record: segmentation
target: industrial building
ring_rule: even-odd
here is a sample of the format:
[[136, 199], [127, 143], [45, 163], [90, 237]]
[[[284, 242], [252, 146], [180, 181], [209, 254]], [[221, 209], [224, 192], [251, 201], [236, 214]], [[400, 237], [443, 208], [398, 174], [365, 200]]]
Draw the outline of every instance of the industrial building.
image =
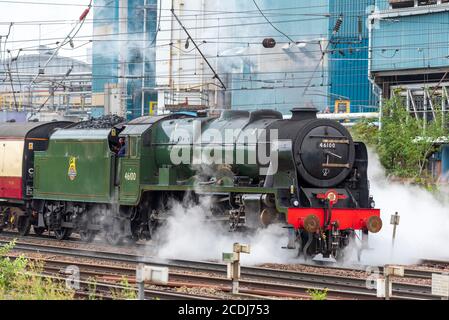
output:
[[[434, 118], [435, 112], [442, 112], [446, 115], [449, 110], [449, 54], [447, 41], [449, 18], [449, 0], [414, 0], [376, 0], [377, 11], [370, 16], [370, 49], [369, 70], [371, 79], [381, 90], [383, 98], [389, 98], [394, 93], [402, 95], [408, 110], [415, 116], [423, 119], [424, 124]], [[432, 171], [435, 177], [447, 177], [449, 173], [449, 146], [442, 144], [440, 153], [433, 156], [432, 161]]]
[[[374, 4], [375, 0], [319, 0], [310, 5], [301, 0], [274, 1], [270, 0], [244, 1], [233, 0], [224, 2], [196, 0], [95, 0], [93, 10], [92, 69], [88, 64], [74, 63], [75, 71], [88, 82], [79, 83], [77, 88], [70, 84], [69, 95], [54, 94], [49, 102], [51, 106], [67, 104], [68, 96], [82, 107], [88, 106], [91, 117], [112, 113], [125, 115], [130, 119], [144, 115], [186, 108], [251, 110], [265, 108], [275, 109], [287, 114], [292, 107], [311, 105], [325, 112], [363, 112], [376, 111], [378, 99], [375, 85], [368, 78], [368, 50], [369, 34], [366, 22]], [[25, 96], [27, 88], [21, 87], [21, 97], [5, 97], [3, 103], [20, 107], [34, 99], [38, 105], [39, 94]], [[58, 74], [64, 75], [71, 63], [62, 61], [62, 70], [56, 70]], [[262, 46], [264, 39], [274, 39], [274, 46]], [[77, 97], [76, 93], [91, 89], [91, 95]], [[39, 58], [34, 72], [39, 72]]]
[[19, 52], [0, 63], [0, 121], [6, 121], [10, 120], [23, 121], [34, 119], [44, 120], [63, 119], [84, 119], [91, 105], [91, 67], [86, 63], [75, 59], [54, 54], [54, 50], [42, 45], [35, 54], [23, 54]]
[[[92, 101], [93, 107], [92, 114], [114, 113], [127, 114], [128, 119], [151, 113], [188, 108], [247, 110], [265, 108], [275, 109], [287, 114], [293, 106], [312, 105], [323, 111], [334, 112], [334, 107], [342, 102], [348, 111], [359, 112], [376, 111], [377, 99], [375, 88], [368, 78], [368, 40], [369, 34], [366, 22], [374, 4], [375, 0], [319, 0], [310, 5], [302, 0], [273, 1], [269, 0], [245, 1], [232, 0], [223, 2], [199, 0], [95, 0], [94, 5], [94, 30], [92, 58], [93, 66]], [[273, 47], [263, 47], [262, 41], [271, 37], [277, 44]]]
[[94, 17], [92, 59], [93, 66], [92, 75], [92, 115], [98, 115], [112, 113], [126, 115], [129, 119], [149, 114], [152, 103], [156, 104], [155, 83], [155, 54], [154, 50], [157, 25], [157, 0], [94, 0]]
[[[312, 5], [300, 0], [277, 1], [257, 0], [258, 7], [251, 1], [230, 1], [222, 2], [198, 0], [162, 1], [162, 11], [166, 16], [162, 20], [156, 50], [156, 83], [159, 94], [158, 103], [161, 110], [181, 108], [187, 105], [191, 107], [245, 109], [270, 108], [286, 113], [294, 106], [310, 105], [332, 112], [339, 102], [344, 102], [348, 111], [359, 112], [375, 111], [378, 100], [373, 85], [368, 78], [368, 30], [366, 22], [375, 0], [358, 0], [314, 1]], [[272, 48], [265, 48], [261, 43], [268, 38], [274, 39], [277, 45]], [[206, 62], [190, 40], [195, 40], [208, 61]], [[172, 6], [180, 21], [173, 16], [167, 16]]]

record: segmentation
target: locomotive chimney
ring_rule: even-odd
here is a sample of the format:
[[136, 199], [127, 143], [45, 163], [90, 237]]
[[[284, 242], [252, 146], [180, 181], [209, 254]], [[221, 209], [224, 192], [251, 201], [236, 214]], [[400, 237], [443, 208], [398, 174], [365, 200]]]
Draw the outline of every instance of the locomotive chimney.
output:
[[302, 108], [293, 108], [295, 109], [291, 110], [292, 116], [292, 120], [299, 121], [314, 119], [316, 119], [318, 110], [316, 108], [310, 107], [306, 107]]

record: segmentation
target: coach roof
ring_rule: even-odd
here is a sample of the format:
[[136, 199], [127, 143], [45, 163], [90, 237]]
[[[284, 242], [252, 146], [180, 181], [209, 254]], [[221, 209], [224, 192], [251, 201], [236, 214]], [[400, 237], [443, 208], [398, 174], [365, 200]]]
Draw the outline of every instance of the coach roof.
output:
[[[22, 123], [9, 122], [5, 123], [0, 123], [0, 138], [25, 138], [32, 130], [37, 128], [43, 126], [51, 124], [65, 123], [65, 122], [32, 122]], [[68, 125], [71, 122], [66, 122]]]

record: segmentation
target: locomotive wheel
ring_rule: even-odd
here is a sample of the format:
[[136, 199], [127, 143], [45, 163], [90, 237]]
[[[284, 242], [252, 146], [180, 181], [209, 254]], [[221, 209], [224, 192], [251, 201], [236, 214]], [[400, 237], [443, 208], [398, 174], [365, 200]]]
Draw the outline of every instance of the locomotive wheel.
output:
[[38, 226], [33, 225], [33, 229], [34, 233], [38, 236], [40, 236], [45, 232], [46, 228], [44, 227], [36, 227]]
[[[146, 240], [150, 240], [156, 233], [160, 225], [160, 222], [156, 220], [153, 220], [149, 222], [149, 239]], [[227, 225], [227, 222], [226, 223]]]
[[126, 239], [128, 243], [135, 244], [140, 238], [140, 231], [139, 229], [135, 227], [133, 223], [131, 223], [131, 231], [132, 235], [127, 237]]
[[[144, 232], [145, 231], [142, 231], [140, 224], [141, 223], [140, 220], [133, 220], [135, 221], [131, 221], [131, 235], [126, 237], [126, 242], [130, 244], [134, 244], [143, 236]], [[148, 236], [148, 234], [150, 232], [146, 232]]]
[[69, 238], [72, 232], [72, 229], [66, 228], [62, 228], [58, 230], [54, 230], [54, 232], [56, 239], [61, 240], [65, 240]]
[[139, 238], [140, 237], [132, 235], [134, 236], [129, 236], [123, 239], [122, 240], [119, 244], [133, 245], [136, 244], [139, 239]]
[[123, 241], [123, 237], [120, 234], [108, 231], [108, 232], [105, 233], [105, 239], [107, 242], [109, 244], [114, 246], [121, 245]]
[[31, 218], [28, 216], [21, 216], [18, 218], [17, 227], [18, 231], [21, 236], [26, 236], [29, 234], [31, 227]]
[[88, 243], [92, 242], [94, 239], [96, 235], [96, 232], [91, 230], [80, 230], [79, 233], [81, 240], [82, 241]]

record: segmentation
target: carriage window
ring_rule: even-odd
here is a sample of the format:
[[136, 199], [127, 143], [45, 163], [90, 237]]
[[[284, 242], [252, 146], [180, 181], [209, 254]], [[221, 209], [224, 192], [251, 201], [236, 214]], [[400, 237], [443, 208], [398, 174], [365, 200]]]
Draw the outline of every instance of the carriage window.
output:
[[[389, 0], [392, 9], [396, 9], [414, 7], [415, 5], [417, 6], [421, 6], [438, 5], [440, 1], [436, 0], [419, 0], [415, 2], [414, 0]], [[445, 3], [449, 2], [449, 0], [441, 0], [440, 4], [441, 3]]]

